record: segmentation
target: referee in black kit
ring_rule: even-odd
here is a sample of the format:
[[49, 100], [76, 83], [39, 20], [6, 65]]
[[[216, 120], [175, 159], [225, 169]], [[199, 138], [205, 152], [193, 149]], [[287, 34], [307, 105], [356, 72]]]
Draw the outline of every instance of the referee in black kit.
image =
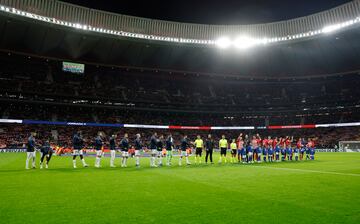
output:
[[205, 146], [206, 154], [205, 161], [207, 165], [208, 159], [209, 155], [210, 157], [210, 161], [212, 165], [213, 163], [213, 159], [212, 155], [213, 155], [214, 144], [214, 140], [212, 138], [211, 134], [209, 134], [207, 140], [206, 138]]

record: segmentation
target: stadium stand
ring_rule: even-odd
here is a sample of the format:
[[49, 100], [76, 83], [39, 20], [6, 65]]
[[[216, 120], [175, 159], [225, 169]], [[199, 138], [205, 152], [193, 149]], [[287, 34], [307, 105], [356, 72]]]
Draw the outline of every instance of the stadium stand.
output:
[[[1, 66], [4, 68], [0, 74], [1, 83], [0, 96], [1, 103], [0, 112], [2, 118], [30, 119], [34, 120], [109, 123], [187, 125], [206, 126], [217, 125], [221, 126], [250, 125], [256, 126], [339, 123], [344, 122], [355, 122], [360, 120], [359, 105], [359, 74], [343, 74], [328, 77], [287, 80], [262, 80], [240, 79], [225, 77], [208, 77], [192, 75], [176, 75], [153, 72], [126, 71], [116, 68], [97, 66], [87, 66], [87, 75], [62, 73], [59, 61], [9, 54], [1, 54]], [[1, 147], [6, 148], [23, 147], [28, 132], [37, 131], [40, 142], [48, 137], [59, 146], [70, 147], [72, 133], [79, 129], [75, 127], [47, 126], [1, 125]], [[263, 136], [278, 136], [293, 135], [297, 137], [317, 137], [319, 147], [333, 147], [340, 140], [359, 140], [359, 128], [298, 130], [255, 130], [251, 133], [259, 132]], [[127, 131], [133, 137], [138, 131], [147, 139], [155, 130], [125, 129], [119, 130], [111, 128], [81, 127], [87, 142], [87, 147], [91, 147], [92, 140], [98, 131], [103, 131], [108, 135], [115, 132], [120, 136]], [[212, 131], [217, 139], [223, 133], [234, 139], [241, 131]], [[194, 138], [197, 133], [193, 131], [172, 131], [177, 140], [185, 133]], [[157, 130], [158, 133], [168, 134], [169, 130]], [[200, 131], [204, 136], [209, 131]]]
[[[218, 52], [216, 39], [226, 35], [233, 35], [231, 26], [212, 27], [196, 24], [197, 30], [188, 24], [152, 20], [144, 22], [143, 18], [128, 17], [123, 15], [110, 15], [119, 20], [128, 19], [121, 22], [123, 32], [115, 32], [120, 25], [109, 19], [107, 12], [97, 11], [89, 16], [89, 9], [57, 1], [48, 1], [37, 4], [30, 0], [18, 1], [0, 1], [1, 6], [0, 27], [4, 32], [0, 46], [0, 117], [4, 119], [131, 124], [197, 126], [244, 126], [267, 127], [273, 125], [333, 124], [360, 121], [359, 61], [355, 59], [360, 51], [357, 11], [360, 1], [352, 1], [331, 10], [301, 18], [274, 23], [234, 27], [240, 30], [246, 30], [254, 38], [269, 37], [263, 44], [270, 47], [259, 46], [255, 51], [234, 51]], [[70, 142], [69, 138], [78, 127], [22, 125], [18, 124], [1, 124], [1, 147], [20, 147], [23, 143], [23, 139], [31, 130], [39, 132], [39, 139], [51, 137], [56, 144], [67, 146]], [[264, 136], [293, 135], [299, 137], [318, 137], [317, 143], [325, 147], [333, 146], [339, 140], [358, 139], [357, 126], [338, 129], [331, 128], [302, 130], [253, 130]], [[147, 138], [153, 130], [101, 128], [97, 127], [80, 127], [89, 140], [99, 131], [104, 131], [108, 135], [113, 132], [129, 132], [131, 136], [140, 131]], [[85, 64], [85, 74], [73, 74], [62, 71], [61, 61], [77, 61]], [[240, 131], [212, 131], [217, 136], [223, 133], [235, 138]], [[176, 137], [184, 132], [193, 137], [194, 132], [174, 130]], [[106, 18], [103, 24], [96, 24], [94, 18]], [[182, 32], [173, 32], [171, 27], [181, 27]], [[326, 34], [339, 29], [344, 29], [333, 35]], [[60, 9], [71, 12], [65, 16]], [[338, 24], [332, 26], [335, 17]], [[149, 29], [156, 33], [147, 33]], [[169, 130], [158, 130], [165, 133]]]

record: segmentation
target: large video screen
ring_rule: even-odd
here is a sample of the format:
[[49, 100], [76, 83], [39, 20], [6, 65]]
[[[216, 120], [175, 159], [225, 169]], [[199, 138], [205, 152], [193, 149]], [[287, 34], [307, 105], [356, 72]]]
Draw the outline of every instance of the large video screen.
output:
[[70, 62], [63, 62], [62, 70], [66, 72], [69, 72], [79, 74], [83, 74], [85, 69], [85, 65], [83, 64], [74, 63]]

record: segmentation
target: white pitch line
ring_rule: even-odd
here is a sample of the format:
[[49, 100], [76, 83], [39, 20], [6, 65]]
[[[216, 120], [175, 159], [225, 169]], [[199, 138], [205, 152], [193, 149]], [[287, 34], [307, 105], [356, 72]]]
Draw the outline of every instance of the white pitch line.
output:
[[326, 174], [338, 175], [349, 176], [353, 176], [360, 177], [360, 174], [347, 173], [333, 172], [326, 171], [312, 170], [301, 169], [289, 168], [274, 167], [264, 166], [247, 166], [249, 167], [253, 167], [264, 168], [280, 170], [296, 171], [301, 172], [317, 173]]

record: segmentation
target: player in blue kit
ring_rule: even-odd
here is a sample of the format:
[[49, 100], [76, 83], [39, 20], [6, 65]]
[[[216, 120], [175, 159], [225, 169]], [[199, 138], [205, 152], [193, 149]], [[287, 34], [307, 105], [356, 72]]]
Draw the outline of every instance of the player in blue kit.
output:
[[83, 166], [84, 167], [88, 167], [83, 156], [84, 141], [81, 134], [81, 131], [77, 131], [79, 132], [75, 133], [72, 140], [73, 144], [73, 167], [76, 168], [77, 168], [76, 163], [76, 158], [79, 154], [79, 156], [82, 162]]
[[306, 150], [306, 148], [305, 147], [301, 147], [300, 152], [300, 160], [303, 160], [304, 154]]
[[299, 159], [299, 150], [301, 150], [297, 147], [294, 148], [294, 153], [295, 161], [298, 161]]
[[26, 169], [29, 169], [29, 163], [31, 159], [32, 161], [32, 168], [35, 169], [36, 167], [35, 163], [36, 157], [36, 150], [35, 135], [37, 134], [33, 133], [32, 132], [28, 138], [27, 143], [27, 154], [26, 165]]
[[256, 151], [257, 151], [257, 162], [260, 163], [262, 162], [262, 157], [263, 149], [261, 145], [259, 145]]
[[186, 163], [187, 165], [191, 165], [191, 164], [188, 157], [189, 156], [187, 150], [189, 146], [190, 146], [189, 141], [187, 137], [187, 135], [184, 135], [182, 139], [181, 140], [180, 147], [181, 153], [179, 157], [179, 166], [182, 166], [182, 158], [185, 157], [186, 159]]
[[281, 147], [281, 161], [285, 161], [286, 151], [287, 150], [283, 147]]
[[248, 135], [245, 135], [244, 142], [244, 148], [243, 152], [245, 155], [245, 162], [247, 163], [249, 160], [247, 156], [248, 154], [248, 150], [250, 146], [251, 148], [250, 143], [250, 139]]
[[267, 162], [268, 151], [268, 147], [264, 146], [263, 146], [262, 150], [263, 160], [265, 162]]
[[310, 160], [314, 160], [315, 158], [315, 149], [314, 148], [310, 148]]
[[102, 152], [103, 154], [102, 150], [103, 142], [101, 135], [101, 133], [99, 133], [97, 137], [95, 138], [95, 142], [94, 146], [95, 144], [96, 155], [95, 166], [96, 168], [100, 168], [101, 166], [101, 162]]
[[303, 160], [304, 154], [306, 150], [306, 148], [305, 147], [301, 147], [300, 150], [300, 160]]
[[116, 135], [112, 135], [109, 139], [110, 156], [110, 167], [113, 167], [111, 168], [117, 167], [114, 164], [115, 159], [116, 155]]
[[306, 152], [305, 150], [306, 156], [306, 160], [309, 160], [310, 159], [310, 155], [311, 141], [309, 137], [307, 144], [306, 145]]
[[140, 151], [142, 150], [143, 146], [141, 139], [141, 135], [139, 134], [140, 133], [136, 134], [136, 137], [134, 142], [135, 152], [136, 167], [140, 167]]
[[252, 159], [253, 161], [253, 149], [250, 145], [248, 146], [246, 152], [247, 150], [247, 162], [249, 163], [253, 163]]
[[275, 148], [274, 152], [275, 150], [275, 160], [276, 162], [280, 162], [280, 150], [281, 152], [279, 145], [276, 145]]
[[244, 146], [241, 150], [242, 160], [243, 163], [247, 163], [247, 150]]
[[150, 140], [150, 155], [151, 153], [150, 162], [150, 167], [157, 167], [155, 163], [156, 158], [158, 151], [157, 152], [158, 142], [159, 140], [158, 139], [156, 131], [152, 136]]
[[310, 139], [309, 138], [308, 146], [309, 148], [310, 160], [314, 160], [315, 158], [315, 144], [314, 140]]
[[268, 149], [268, 160], [269, 162], [273, 162], [273, 159], [274, 151], [271, 145], [270, 145]]
[[128, 149], [129, 151], [129, 143], [128, 134], [126, 133], [125, 132], [124, 136], [120, 142], [120, 146], [122, 154], [122, 160], [121, 167], [127, 167], [127, 160], [129, 156]]
[[46, 161], [45, 168], [48, 169], [48, 165], [53, 153], [53, 149], [52, 149], [48, 140], [47, 140], [41, 148], [41, 154], [40, 165], [40, 169], [43, 169], [43, 162], [45, 157], [46, 157]]
[[166, 147], [166, 164], [167, 166], [171, 166], [172, 152], [174, 144], [173, 142], [174, 142], [173, 138], [171, 134], [169, 134], [167, 138], [165, 143]]
[[165, 136], [161, 135], [160, 136], [157, 143], [157, 153], [158, 163], [158, 167], [162, 167], [163, 157], [162, 152], [164, 144], [164, 137]]
[[293, 151], [292, 147], [290, 145], [287, 149], [287, 155], [288, 161], [292, 161]]

